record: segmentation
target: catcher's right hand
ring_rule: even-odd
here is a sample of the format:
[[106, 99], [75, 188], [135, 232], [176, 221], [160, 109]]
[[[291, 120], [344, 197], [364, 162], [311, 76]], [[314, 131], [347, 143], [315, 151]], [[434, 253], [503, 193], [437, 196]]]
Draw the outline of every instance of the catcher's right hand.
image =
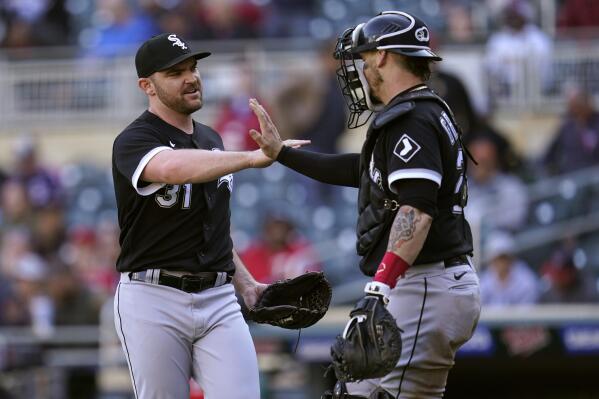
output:
[[394, 369], [400, 357], [402, 348], [401, 331], [398, 327], [395, 320], [385, 307], [381, 296], [373, 295], [367, 295], [358, 302], [350, 314], [350, 319], [345, 328], [342, 335], [338, 336], [331, 348], [332, 366], [339, 381], [355, 381], [374, 378], [379, 378], [384, 376]]

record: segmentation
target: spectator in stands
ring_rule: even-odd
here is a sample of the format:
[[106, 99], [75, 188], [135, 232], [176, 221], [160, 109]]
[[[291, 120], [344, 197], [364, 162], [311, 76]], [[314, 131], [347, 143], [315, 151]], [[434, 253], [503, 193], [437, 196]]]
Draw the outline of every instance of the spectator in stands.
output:
[[477, 140], [487, 140], [491, 141], [497, 150], [498, 166], [501, 172], [522, 175], [523, 169], [525, 162], [523, 158], [517, 153], [512, 144], [499, 130], [484, 118], [478, 116], [471, 130], [464, 134], [464, 143], [468, 149], [471, 143]]
[[98, 249], [98, 237], [94, 228], [85, 226], [73, 226], [70, 231], [66, 242], [62, 251], [63, 256], [62, 260], [91, 293], [104, 297], [108, 297], [116, 285], [116, 278], [114, 270], [114, 263], [110, 265], [102, 263]]
[[54, 311], [52, 303], [46, 292], [46, 288], [45, 284], [48, 274], [47, 264], [38, 256], [30, 253], [18, 259], [16, 266], [12, 271], [12, 278], [14, 282], [14, 299], [26, 309], [27, 324], [31, 325], [34, 333], [42, 336], [46, 336], [52, 332], [53, 324]]
[[30, 325], [30, 317], [28, 307], [17, 296], [15, 289], [15, 283], [14, 279], [10, 279], [0, 273], [0, 326], [25, 326]]
[[285, 138], [295, 138], [307, 131], [308, 127], [312, 125], [321, 107], [320, 87], [319, 89], [312, 75], [306, 76], [306, 74], [298, 74], [291, 77], [276, 93], [273, 103], [273, 118], [281, 127], [280, 131], [284, 132]]
[[310, 243], [297, 232], [291, 217], [283, 211], [276, 211], [265, 216], [261, 236], [246, 249], [240, 256], [255, 279], [268, 283], [283, 279], [295, 277], [307, 271], [313, 271], [320, 270], [320, 265], [316, 254]]
[[205, 0], [200, 3], [195, 16], [197, 19], [196, 33], [198, 36], [193, 39], [226, 39], [253, 38], [259, 35], [261, 25], [263, 17], [262, 10], [255, 2], [247, 0]]
[[2, 47], [11, 49], [32, 47], [35, 46], [36, 42], [33, 36], [32, 26], [26, 22], [15, 18], [11, 18], [6, 21], [5, 30], [3, 33], [3, 39], [0, 43]]
[[499, 165], [498, 148], [492, 140], [485, 136], [474, 139], [469, 145], [469, 149], [478, 165], [468, 164], [469, 203], [466, 209], [468, 219], [473, 227], [473, 231], [477, 231], [476, 226], [512, 230], [519, 228], [525, 221], [528, 210], [528, 198], [526, 187], [518, 177], [512, 174], [501, 172]]
[[25, 185], [20, 181], [13, 179], [8, 179], [0, 188], [0, 232], [5, 232], [14, 228], [30, 228], [34, 220], [30, 203], [27, 194]]
[[36, 210], [49, 206], [61, 206], [63, 201], [62, 194], [62, 190], [58, 179], [52, 171], [41, 163], [39, 159], [37, 146], [34, 140], [28, 136], [24, 136], [18, 139], [14, 147], [14, 152], [15, 160], [11, 177], [23, 184], [26, 190], [27, 198], [33, 209]]
[[3, 322], [12, 325], [31, 325], [35, 333], [44, 336], [51, 333], [53, 324], [53, 309], [52, 304], [45, 291], [45, 283], [47, 279], [48, 271], [47, 262], [32, 251], [29, 231], [25, 229], [14, 228], [4, 233], [0, 250], [0, 275], [4, 276], [9, 284], [8, 291], [9, 295], [1, 305], [6, 313], [3, 317]]
[[56, 258], [60, 249], [66, 238], [66, 228], [63, 209], [59, 206], [48, 206], [37, 211], [31, 228], [32, 240], [32, 244], [34, 251], [49, 261]]
[[20, 48], [34, 46], [57, 45], [72, 44], [72, 28], [71, 17], [66, 8], [67, 0], [31, 0], [25, 1], [9, 0], [0, 3], [0, 18], [4, 17], [5, 25], [4, 35], [0, 34], [0, 43], [2, 47], [15, 48]]
[[488, 262], [481, 275], [480, 281], [481, 301], [483, 305], [503, 306], [525, 304], [531, 304], [537, 302], [540, 294], [540, 286], [538, 278], [526, 263], [515, 256], [515, 243], [513, 237], [506, 232], [496, 231], [488, 235], [483, 255]]
[[17, 227], [12, 227], [4, 230], [1, 236], [0, 249], [0, 272], [5, 276], [10, 279], [16, 274], [16, 270], [18, 267], [19, 260], [33, 254], [31, 242], [30, 232], [25, 226], [19, 226]]
[[339, 89], [336, 72], [339, 66], [338, 62], [332, 55], [335, 48], [336, 42], [326, 41], [321, 43], [318, 50], [317, 59], [320, 70], [320, 78], [315, 86], [316, 91], [315, 96], [315, 101], [318, 106], [310, 117], [309, 124], [301, 129], [297, 134], [297, 138], [302, 139], [311, 140], [311, 145], [307, 149], [325, 153], [338, 153], [337, 141], [346, 130], [347, 116], [347, 107], [344, 99]]
[[521, 159], [514, 151], [510, 142], [502, 135], [481, 116], [477, 112], [466, 87], [459, 77], [447, 71], [437, 68], [428, 82], [428, 86], [430, 87], [449, 104], [463, 133], [463, 140], [467, 147], [474, 140], [481, 137], [485, 137], [492, 141], [496, 146], [501, 170], [505, 172], [516, 170], [522, 163]]
[[510, 0], [503, 11], [503, 26], [501, 30], [492, 34], [487, 43], [485, 63], [489, 76], [488, 81], [491, 85], [491, 96], [500, 96], [513, 95], [516, 91], [531, 85], [533, 81], [538, 79], [541, 89], [549, 89], [551, 85], [551, 72], [552, 40], [532, 22], [534, 10], [527, 0]]
[[[339, 140], [347, 128], [347, 107], [344, 99], [339, 89], [336, 72], [339, 65], [332, 55], [336, 42], [324, 41], [319, 46], [315, 59], [309, 62], [319, 67], [309, 75], [303, 75], [293, 76], [290, 80], [277, 94], [273, 103], [276, 122], [281, 126], [280, 131], [292, 138], [311, 140], [311, 144], [307, 146], [306, 150], [332, 154], [339, 152]], [[337, 187], [323, 184], [304, 176], [298, 176], [298, 180], [305, 188], [308, 193], [308, 202], [318, 205], [324, 202], [334, 201], [334, 196], [337, 191]]]
[[222, 103], [218, 112], [214, 125], [215, 130], [221, 135], [225, 149], [231, 151], [237, 151], [254, 150], [258, 148], [257, 144], [252, 140], [248, 133], [250, 129], [259, 129], [259, 124], [256, 117], [247, 104], [250, 98], [256, 98], [256, 89], [255, 84], [256, 78], [256, 74], [248, 61], [240, 61], [233, 63], [238, 66], [238, 71], [230, 76], [228, 80], [234, 82], [231, 96]]
[[540, 272], [543, 279], [547, 284], [547, 288], [541, 297], [541, 302], [548, 303], [593, 303], [599, 301], [595, 278], [583, 268], [584, 264], [577, 264], [575, 255], [576, 251], [581, 251], [577, 247], [576, 241], [571, 240], [566, 240], [559, 248], [555, 250], [548, 260], [542, 266]]
[[17, 229], [12, 230], [7, 230], [1, 237], [2, 239], [0, 247], [0, 325], [21, 326], [26, 325], [30, 325], [31, 319], [29, 311], [28, 304], [19, 297], [19, 292], [17, 289], [17, 270], [20, 260], [31, 255], [25, 231]]
[[557, 14], [557, 19], [558, 27], [562, 29], [575, 28], [599, 28], [599, 3], [595, 0], [564, 0]]
[[548, 174], [562, 174], [593, 166], [599, 164], [599, 114], [594, 106], [592, 96], [582, 88], [572, 86], [567, 89], [567, 112], [562, 119], [561, 124], [543, 159], [543, 164]]
[[114, 219], [104, 218], [97, 223], [95, 230], [96, 236], [96, 247], [95, 251], [98, 265], [109, 272], [113, 275], [112, 281], [109, 279], [104, 280], [109, 284], [105, 287], [107, 295], [113, 295], [119, 276], [114, 267], [120, 252], [119, 237], [120, 231], [117, 223]]
[[200, 36], [196, 33], [200, 28], [199, 25], [191, 16], [197, 15], [201, 3], [193, 1], [180, 1], [178, 2], [156, 2], [150, 3], [153, 7], [149, 9], [150, 13], [154, 16], [161, 31], [174, 33], [181, 37], [196, 38]]
[[141, 9], [136, 9], [131, 6], [127, 0], [96, 0], [95, 25], [94, 27], [97, 39], [91, 42], [89, 48], [89, 55], [103, 57], [112, 57], [126, 55], [134, 52], [137, 46], [148, 38], [159, 33], [157, 25], [153, 19]]
[[446, 2], [443, 4], [444, 10], [444, 15], [447, 26], [447, 37], [451, 42], [456, 43], [464, 44], [473, 42], [475, 38], [472, 20], [471, 11], [468, 6], [468, 5], [455, 2]]
[[305, 37], [309, 35], [309, 30], [310, 22], [315, 15], [316, 8], [319, 2], [318, 0], [304, 0], [300, 1], [294, 0], [272, 0], [266, 19], [262, 27], [263, 35], [270, 37]]
[[297, 74], [291, 77], [276, 95], [273, 104], [277, 107], [274, 111], [276, 121], [281, 127], [280, 131], [292, 138], [311, 139], [312, 143], [305, 149], [328, 153], [338, 153], [337, 142], [339, 138], [346, 130], [347, 118], [346, 106], [340, 91], [336, 77], [337, 61], [331, 56], [334, 47], [332, 42], [323, 42], [320, 47], [315, 60], [310, 63], [318, 65], [318, 69], [307, 74]]
[[101, 304], [100, 298], [94, 298], [83, 282], [78, 279], [77, 275], [64, 265], [54, 265], [51, 275], [48, 278], [48, 292], [53, 304], [54, 314], [54, 325], [58, 326], [63, 325], [73, 325], [98, 324]]

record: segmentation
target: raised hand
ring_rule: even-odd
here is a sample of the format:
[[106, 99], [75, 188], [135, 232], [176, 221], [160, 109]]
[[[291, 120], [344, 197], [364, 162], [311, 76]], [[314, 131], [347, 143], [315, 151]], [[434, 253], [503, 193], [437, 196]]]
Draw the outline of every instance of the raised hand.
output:
[[265, 155], [272, 160], [276, 159], [281, 150], [284, 145], [296, 148], [309, 144], [310, 140], [290, 140], [282, 141], [277, 128], [272, 121], [269, 115], [259, 102], [255, 99], [250, 99], [249, 104], [250, 107], [257, 117], [260, 125], [261, 132], [251, 129], [249, 133], [253, 140], [258, 144]]
[[[262, 168], [270, 166], [275, 160], [276, 156], [275, 158], [271, 158], [262, 151], [264, 150], [256, 150], [249, 152], [250, 160], [250, 168]], [[296, 140], [290, 139], [282, 142], [282, 145], [294, 148], [298, 148], [311, 142], [308, 140]]]

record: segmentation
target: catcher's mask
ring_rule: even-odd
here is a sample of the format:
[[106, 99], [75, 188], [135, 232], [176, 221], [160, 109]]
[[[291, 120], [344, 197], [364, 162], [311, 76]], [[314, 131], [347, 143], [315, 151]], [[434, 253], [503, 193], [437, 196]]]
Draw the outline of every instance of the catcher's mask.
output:
[[337, 71], [338, 80], [350, 112], [348, 127], [353, 128], [364, 125], [369, 119], [372, 113], [382, 110], [385, 105], [371, 97], [370, 88], [363, 71], [364, 63], [359, 53], [375, 50], [385, 50], [411, 57], [427, 58], [433, 61], [443, 60], [431, 50], [429, 45], [430, 37], [428, 28], [423, 21], [407, 13], [399, 11], [385, 11], [366, 22], [346, 30], [338, 39], [335, 51], [335, 58], [339, 60], [340, 66]]

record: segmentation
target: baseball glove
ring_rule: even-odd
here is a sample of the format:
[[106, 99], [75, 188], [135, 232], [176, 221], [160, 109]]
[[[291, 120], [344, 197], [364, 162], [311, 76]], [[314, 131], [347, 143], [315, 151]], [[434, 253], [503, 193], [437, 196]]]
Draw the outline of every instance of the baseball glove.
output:
[[288, 329], [297, 329], [309, 327], [314, 324], [324, 316], [328, 309], [330, 303], [332, 292], [330, 284], [322, 272], [309, 272], [294, 278], [276, 282], [270, 285], [263, 291], [254, 308], [248, 310], [248, 318], [258, 323], [264, 323]]
[[350, 313], [350, 319], [342, 334], [337, 337], [331, 348], [332, 366], [338, 380], [347, 382], [383, 377], [394, 369], [400, 357], [402, 348], [401, 331], [397, 326], [395, 320], [385, 307], [381, 299], [377, 296], [364, 296]]

